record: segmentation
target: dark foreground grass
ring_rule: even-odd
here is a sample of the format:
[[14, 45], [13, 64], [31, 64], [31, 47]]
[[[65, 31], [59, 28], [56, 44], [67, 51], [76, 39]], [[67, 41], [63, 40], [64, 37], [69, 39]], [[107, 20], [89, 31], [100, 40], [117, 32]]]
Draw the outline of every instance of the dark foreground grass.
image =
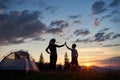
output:
[[107, 72], [105, 73], [101, 72], [103, 73], [91, 72], [42, 72], [35, 74], [36, 73], [26, 74], [4, 74], [0, 75], [0, 80], [120, 80], [120, 73], [118, 72]]

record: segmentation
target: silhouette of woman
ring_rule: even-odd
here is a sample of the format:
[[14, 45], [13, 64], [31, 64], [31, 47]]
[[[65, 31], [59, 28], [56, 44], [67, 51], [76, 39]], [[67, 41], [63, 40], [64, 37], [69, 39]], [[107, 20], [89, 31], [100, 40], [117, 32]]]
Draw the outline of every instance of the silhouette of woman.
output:
[[59, 45], [55, 44], [56, 40], [54, 38], [50, 40], [49, 43], [48, 48], [47, 46], [46, 51], [49, 55], [50, 53], [50, 70], [53, 71], [56, 69], [57, 55], [57, 51], [56, 47], [62, 47], [66, 44], [64, 43], [63, 45]]

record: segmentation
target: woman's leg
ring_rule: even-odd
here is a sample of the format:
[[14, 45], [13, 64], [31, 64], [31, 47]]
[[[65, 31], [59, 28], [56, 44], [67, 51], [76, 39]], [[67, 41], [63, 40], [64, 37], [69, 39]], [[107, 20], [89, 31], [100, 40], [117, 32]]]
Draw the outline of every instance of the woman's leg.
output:
[[53, 58], [53, 70], [56, 70], [56, 66], [57, 58], [57, 54], [55, 54]]

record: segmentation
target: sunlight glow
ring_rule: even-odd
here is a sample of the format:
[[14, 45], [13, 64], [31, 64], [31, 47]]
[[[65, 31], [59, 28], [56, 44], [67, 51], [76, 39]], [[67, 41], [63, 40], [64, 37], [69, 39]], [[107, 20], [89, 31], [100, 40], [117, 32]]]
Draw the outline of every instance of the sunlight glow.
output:
[[85, 65], [86, 67], [90, 67], [92, 65], [90, 63], [86, 63]]

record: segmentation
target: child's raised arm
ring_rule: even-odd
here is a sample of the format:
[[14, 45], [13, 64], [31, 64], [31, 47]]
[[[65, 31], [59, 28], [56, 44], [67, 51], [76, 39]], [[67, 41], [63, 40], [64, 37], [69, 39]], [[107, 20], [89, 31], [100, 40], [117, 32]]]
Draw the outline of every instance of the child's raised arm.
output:
[[66, 47], [70, 50], [72, 49], [68, 47], [66, 43]]

